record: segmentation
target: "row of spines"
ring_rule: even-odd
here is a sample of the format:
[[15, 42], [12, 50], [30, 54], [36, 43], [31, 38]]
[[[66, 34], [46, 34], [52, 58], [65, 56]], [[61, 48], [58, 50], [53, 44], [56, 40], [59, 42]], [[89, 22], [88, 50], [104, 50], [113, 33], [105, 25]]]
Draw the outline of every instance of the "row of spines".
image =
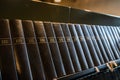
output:
[[[70, 25], [62, 24], [44, 23], [44, 24], [40, 21], [34, 21], [34, 22], [26, 20], [27, 21], [16, 20], [12, 21], [11, 19], [10, 24], [10, 30], [11, 34], [9, 32], [9, 39], [12, 34], [12, 41], [14, 53], [12, 58], [14, 59], [14, 55], [16, 61], [17, 71], [19, 75], [19, 79], [21, 78], [26, 79], [31, 80], [32, 78], [31, 76], [38, 78], [41, 77], [38, 75], [42, 72], [41, 76], [43, 79], [48, 78], [46, 79], [51, 79], [54, 77], [59, 77], [65, 75], [70, 74], [86, 69], [96, 66], [100, 65], [108, 61], [109, 61], [107, 57], [108, 55], [110, 60], [116, 59], [115, 58], [110, 56], [114, 54], [111, 54], [111, 53], [106, 56], [107, 55], [103, 54], [105, 56], [104, 61], [102, 58], [100, 53], [98, 56], [97, 48], [99, 52], [97, 41], [100, 43], [99, 40], [94, 41], [92, 40], [95, 40], [90, 37], [90, 33], [92, 35], [90, 31], [92, 31], [86, 28], [91, 28], [85, 25], [82, 25], [82, 27], [78, 24], [74, 25], [72, 24]], [[100, 31], [98, 27], [97, 30], [93, 29], [97, 27], [92, 27], [94, 32], [98, 30], [99, 34], [101, 41], [103, 41], [102, 44], [105, 46], [105, 42], [100, 35], [104, 33], [99, 32], [102, 30], [102, 27]], [[105, 49], [107, 49], [104, 51], [108, 51], [106, 45]], [[35, 71], [39, 72], [37, 76]], [[22, 56], [23, 61], [21, 61], [21, 57], [19, 56]], [[5, 36], [0, 39], [6, 38]], [[47, 77], [46, 78], [44, 74], [46, 74]], [[21, 74], [20, 76], [21, 72], [25, 72]], [[26, 78], [25, 76], [28, 74], [28, 75]], [[26, 73], [25, 69], [26, 70], [28, 71]], [[33, 57], [33, 53], [35, 53], [34, 55]], [[13, 63], [15, 63], [13, 59]], [[39, 70], [36, 69], [40, 68]], [[23, 70], [25, 71], [21, 71], [22, 70]], [[32, 69], [32, 74], [31, 72]], [[22, 29], [23, 27], [23, 31]], [[71, 38], [72, 36], [72, 40]], [[29, 60], [28, 58], [29, 56]]]

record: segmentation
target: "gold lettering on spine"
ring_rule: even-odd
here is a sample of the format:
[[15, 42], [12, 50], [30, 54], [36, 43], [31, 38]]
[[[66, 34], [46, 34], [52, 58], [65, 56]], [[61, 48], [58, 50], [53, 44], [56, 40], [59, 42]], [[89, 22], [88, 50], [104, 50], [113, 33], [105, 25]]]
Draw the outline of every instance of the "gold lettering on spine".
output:
[[66, 42], [71, 42], [71, 38], [70, 37], [66, 37]]
[[51, 43], [55, 43], [56, 42], [54, 37], [48, 37], [48, 42]]
[[11, 45], [11, 42], [9, 38], [0, 38], [0, 46], [5, 45]]
[[83, 41], [84, 39], [84, 37], [80, 36], [79, 37], [80, 41]]
[[38, 43], [47, 43], [47, 41], [46, 37], [38, 37], [37, 40], [38, 38]]
[[65, 42], [64, 37], [57, 37], [58, 44], [59, 43]]
[[35, 38], [33, 37], [30, 37], [26, 38], [26, 44], [35, 44]]
[[78, 41], [78, 37], [72, 37], [73, 41], [74, 42]]
[[13, 41], [14, 45], [23, 44], [25, 44], [25, 41], [23, 37], [19, 37], [17, 38], [13, 38]]

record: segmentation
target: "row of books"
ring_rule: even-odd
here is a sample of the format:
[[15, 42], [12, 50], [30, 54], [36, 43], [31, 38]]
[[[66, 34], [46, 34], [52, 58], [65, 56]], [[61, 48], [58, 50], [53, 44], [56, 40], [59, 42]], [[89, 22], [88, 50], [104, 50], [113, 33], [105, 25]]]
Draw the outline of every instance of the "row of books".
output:
[[110, 61], [115, 60], [120, 58], [120, 27], [114, 26], [103, 26], [97, 25], [75, 24], [67, 23], [45, 22], [39, 21], [25, 20], [21, 20], [17, 19], [13, 20], [5, 19], [1, 19], [0, 22], [0, 65], [2, 80], [52, 80], [53, 78], [62, 77], [62, 76], [75, 73], [92, 68], [99, 65], [104, 64]]

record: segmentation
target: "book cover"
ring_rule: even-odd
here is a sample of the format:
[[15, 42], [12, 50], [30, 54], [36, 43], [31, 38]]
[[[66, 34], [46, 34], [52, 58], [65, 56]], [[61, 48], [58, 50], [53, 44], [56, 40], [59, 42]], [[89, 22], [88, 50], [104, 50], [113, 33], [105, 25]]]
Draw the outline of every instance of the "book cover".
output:
[[9, 20], [7, 19], [0, 19], [0, 28], [1, 26], [0, 33], [0, 66], [2, 78], [4, 80], [18, 80], [16, 68], [15, 61], [15, 59], [13, 51], [12, 42], [10, 30]]
[[13, 44], [14, 53], [16, 61], [16, 66], [19, 80], [33, 80], [30, 66], [29, 59], [27, 54], [27, 50], [25, 41], [23, 31], [22, 24], [21, 20], [17, 19], [13, 19], [15, 20], [10, 20], [10, 27], [11, 33]]
[[40, 55], [42, 59], [43, 64], [46, 77], [47, 80], [52, 80], [52, 79], [57, 77], [57, 75], [54, 63], [52, 57], [51, 51], [50, 50], [50, 46], [49, 46], [47, 38], [44, 27], [43, 22], [39, 21], [34, 21], [34, 27], [37, 40], [40, 52]]
[[26, 43], [28, 54], [29, 59], [32, 73], [33, 79], [34, 80], [46, 80], [45, 77], [45, 75], [43, 65], [40, 54], [39, 50], [38, 45], [35, 34], [33, 22], [30, 20], [23, 20], [22, 22], [24, 35]]

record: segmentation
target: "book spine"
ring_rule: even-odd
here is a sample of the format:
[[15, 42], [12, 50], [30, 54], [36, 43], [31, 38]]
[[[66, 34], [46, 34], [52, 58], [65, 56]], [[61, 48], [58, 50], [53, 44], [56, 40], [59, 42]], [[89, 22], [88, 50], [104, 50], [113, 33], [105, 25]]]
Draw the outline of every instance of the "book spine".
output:
[[61, 28], [61, 25], [57, 23], [54, 23], [53, 26], [54, 31], [56, 36], [59, 47], [62, 58], [66, 72], [66, 74], [73, 74], [75, 72], [72, 61], [70, 55], [68, 48], [66, 43], [65, 38], [63, 34], [63, 32]]
[[1, 69], [0, 71], [0, 80], [2, 80]]
[[42, 59], [45, 73], [46, 77], [47, 80], [52, 80], [52, 79], [57, 77], [57, 75], [54, 64], [52, 57], [52, 56], [48, 42], [46, 34], [44, 27], [43, 22], [39, 21], [34, 21], [34, 26], [35, 32], [37, 39], [38, 44], [40, 52], [40, 55]]
[[48, 22], [44, 22], [44, 26], [47, 37], [49, 44], [52, 56], [55, 67], [58, 77], [60, 77], [66, 75], [65, 69], [63, 63], [61, 55], [59, 49], [55, 35], [54, 31], [53, 30], [52, 23]]
[[[71, 35], [67, 24], [61, 24], [62, 30], [64, 34], [65, 39], [67, 44], [67, 46], [69, 50], [70, 54], [73, 64], [75, 71], [76, 72], [82, 71], [81, 70], [81, 66], [79, 62], [78, 56], [76, 52], [75, 48]], [[85, 67], [85, 66], [84, 65], [84, 67]]]
[[119, 45], [120, 41], [120, 31], [119, 27], [117, 27], [117, 31], [115, 33], [115, 28], [111, 27], [111, 30], [114, 36], [115, 40], [117, 44], [117, 46], [119, 49], [120, 52], [120, 43]]
[[109, 61], [113, 60], [113, 57], [111, 56], [111, 52], [110, 52], [105, 40], [105, 39], [100, 29], [100, 26], [96, 26], [96, 29], [98, 33], [100, 38], [105, 50], [108, 57]]
[[0, 28], [1, 26], [0, 33], [0, 63], [1, 73], [3, 80], [18, 80], [16, 68], [14, 55], [13, 52], [12, 41], [10, 31], [9, 20], [7, 19], [1, 19], [0, 22]]
[[26, 44], [27, 48], [28, 54], [29, 59], [31, 68], [33, 79], [34, 80], [46, 80], [45, 77], [43, 66], [42, 61], [40, 55], [39, 48], [38, 50], [38, 45], [36, 39], [35, 32], [34, 31], [33, 22], [30, 20], [23, 20], [22, 22], [24, 35], [25, 37]]
[[103, 28], [105, 26], [99, 26], [99, 28], [100, 28], [105, 41], [106, 41], [106, 44], [109, 49], [109, 50], [111, 54], [108, 55], [111, 55], [113, 61], [114, 59], [115, 61], [115, 57], [112, 50], [110, 43], [109, 43], [107, 35], [106, 36], [105, 32]]
[[10, 20], [10, 24], [11, 34], [13, 42], [14, 53], [16, 61], [16, 64], [18, 75], [19, 80], [32, 80], [33, 79], [32, 76], [31, 70], [28, 57], [27, 52], [25, 41], [23, 31], [22, 24], [21, 20], [16, 20], [18, 19], [14, 20]]
[[115, 57], [115, 59], [118, 59], [119, 57], [117, 50], [118, 52], [117, 48], [118, 49], [115, 44], [113, 35], [112, 34], [110, 30], [109, 31], [110, 26], [106, 26], [104, 27], [100, 27], [103, 28], [104, 32], [106, 32], [106, 35], [110, 44], [113, 51], [113, 53]]
[[91, 39], [87, 29], [86, 26], [87, 25], [80, 25], [82, 26], [79, 25], [77, 26], [83, 30], [83, 33], [85, 37], [88, 47], [90, 51], [90, 53], [92, 57], [93, 61], [95, 65], [96, 66], [101, 65], [101, 63], [99, 59], [94, 46]]
[[[79, 36], [79, 33], [77, 34], [74, 24], [69, 24], [68, 26], [69, 26], [69, 29], [73, 40], [73, 43], [74, 43], [76, 51], [79, 59], [79, 62], [80, 62], [81, 66], [84, 71], [84, 69], [88, 69], [88, 68], [91, 68], [94, 67], [94, 65], [91, 56], [87, 47], [86, 47], [86, 45], [83, 40], [81, 40], [79, 41], [79, 37], [78, 36]], [[83, 51], [86, 50], [86, 52]], [[83, 41], [82, 43], [81, 41]], [[84, 46], [83, 44], [85, 44]], [[78, 31], [79, 32], [79, 31]], [[83, 46], [82, 45], [83, 45]], [[84, 56], [85, 55], [85, 56]]]
[[95, 25], [91, 25], [93, 26], [91, 27], [95, 36], [97, 42], [101, 52], [103, 58], [105, 62], [105, 63], [109, 61], [108, 57], [104, 48], [104, 46], [101, 40], [100, 35], [99, 35]]
[[98, 56], [102, 65], [103, 64], [105, 63], [100, 50], [98, 45], [94, 34], [91, 27], [93, 26], [87, 25], [86, 28], [87, 28], [89, 33], [94, 46]]

